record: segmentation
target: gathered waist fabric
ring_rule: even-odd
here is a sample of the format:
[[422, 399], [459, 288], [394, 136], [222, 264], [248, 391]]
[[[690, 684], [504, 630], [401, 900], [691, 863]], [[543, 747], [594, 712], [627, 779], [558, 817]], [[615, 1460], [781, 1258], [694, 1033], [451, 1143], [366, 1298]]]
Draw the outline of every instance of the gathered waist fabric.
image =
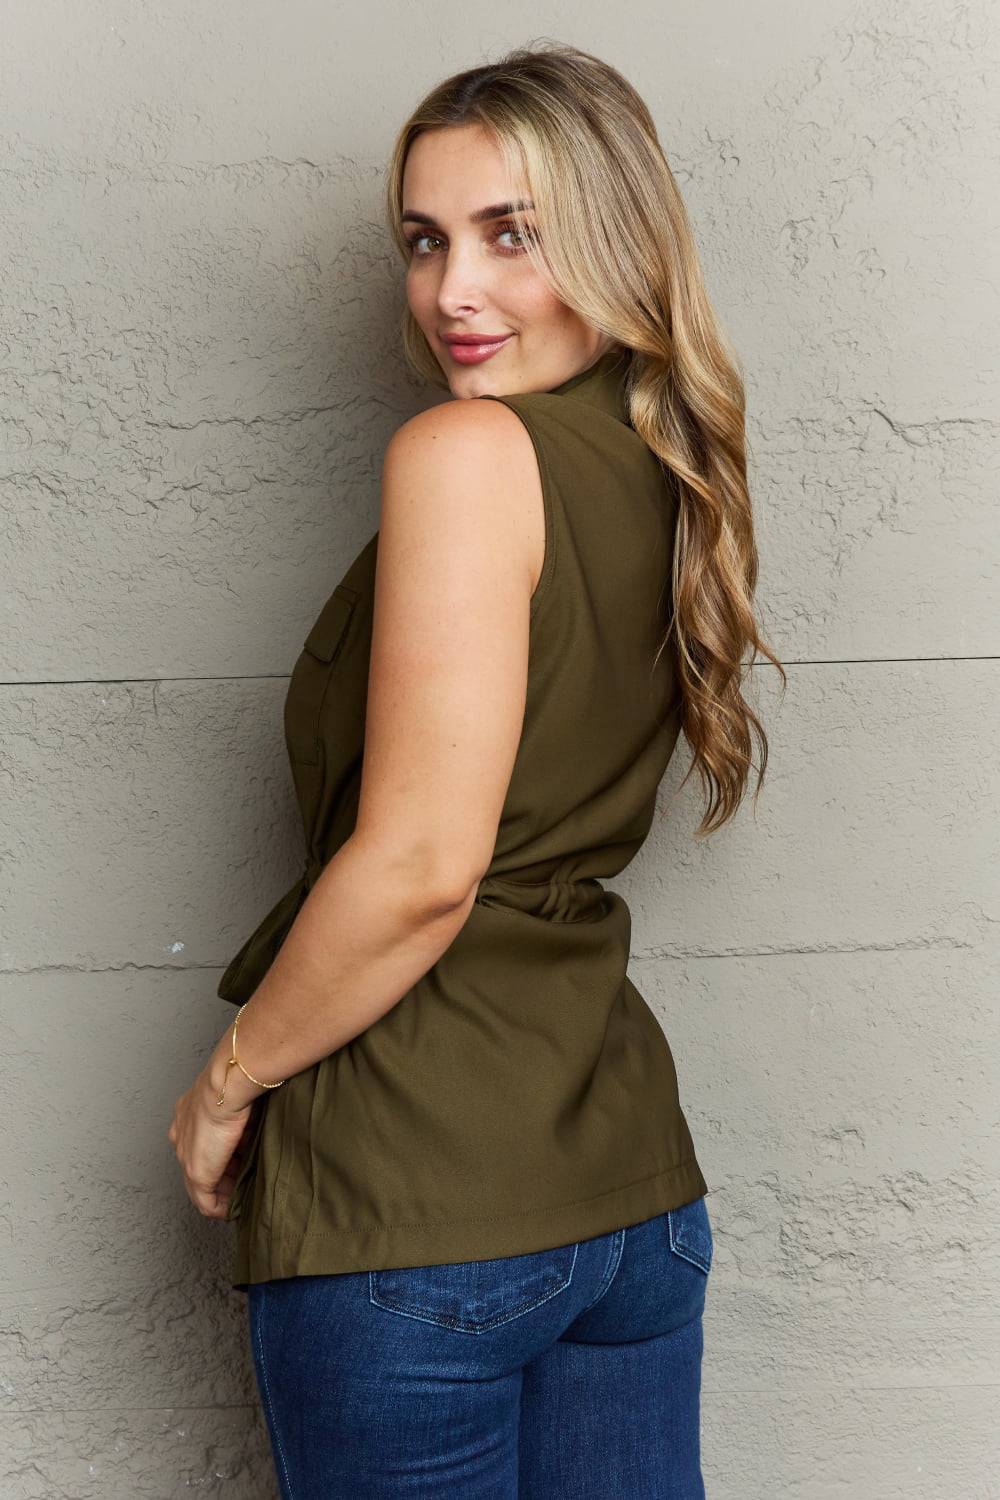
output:
[[[606, 891], [595, 877], [536, 880], [510, 875], [488, 874], [479, 881], [476, 900], [485, 906], [500, 910], [507, 909], [554, 922], [574, 923], [599, 921], [606, 912]], [[267, 913], [227, 967], [216, 991], [220, 997], [238, 1005], [248, 1000], [268, 970], [305, 900], [321, 874], [325, 862], [317, 855], [310, 855], [300, 876]]]
[[[392, 1009], [346, 1045], [256, 1103], [256, 1132], [238, 1177], [228, 1216], [239, 1223], [235, 1286], [282, 1276], [471, 1260], [521, 1253], [601, 1233], [689, 1201], [707, 1191], [679, 1105], [673, 1059], [661, 1026], [627, 975], [631, 915], [624, 900], [592, 878], [531, 881], [491, 874], [481, 881], [468, 919], [440, 959]], [[276, 909], [278, 923], [289, 920], [306, 886], [306, 876]]]

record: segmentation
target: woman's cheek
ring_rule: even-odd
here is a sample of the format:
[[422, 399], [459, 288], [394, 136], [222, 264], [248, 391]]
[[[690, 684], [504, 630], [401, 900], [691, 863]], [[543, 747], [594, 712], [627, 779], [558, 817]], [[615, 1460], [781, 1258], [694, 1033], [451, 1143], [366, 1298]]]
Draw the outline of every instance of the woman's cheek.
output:
[[429, 303], [432, 293], [428, 283], [428, 279], [422, 268], [409, 270], [406, 281], [406, 291], [408, 303], [417, 320], [423, 324], [426, 320]]

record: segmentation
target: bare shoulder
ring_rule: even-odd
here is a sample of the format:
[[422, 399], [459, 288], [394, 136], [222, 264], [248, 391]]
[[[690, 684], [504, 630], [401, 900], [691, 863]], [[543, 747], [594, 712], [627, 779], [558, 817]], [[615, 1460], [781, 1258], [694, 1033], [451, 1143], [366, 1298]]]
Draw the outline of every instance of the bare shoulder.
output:
[[448, 400], [411, 418], [395, 432], [386, 451], [383, 469], [381, 528], [387, 534], [412, 536], [411, 525], [425, 528], [441, 546], [467, 550], [476, 546], [497, 559], [504, 553], [509, 565], [528, 577], [530, 593], [538, 583], [544, 561], [545, 527], [541, 473], [530, 433], [515, 412], [499, 400]]
[[386, 456], [394, 462], [430, 462], [446, 465], [450, 460], [462, 465], [471, 457], [502, 460], [505, 465], [516, 464], [524, 469], [537, 468], [533, 444], [527, 429], [513, 410], [500, 401], [483, 399], [454, 400], [443, 402], [409, 419], [393, 434]]

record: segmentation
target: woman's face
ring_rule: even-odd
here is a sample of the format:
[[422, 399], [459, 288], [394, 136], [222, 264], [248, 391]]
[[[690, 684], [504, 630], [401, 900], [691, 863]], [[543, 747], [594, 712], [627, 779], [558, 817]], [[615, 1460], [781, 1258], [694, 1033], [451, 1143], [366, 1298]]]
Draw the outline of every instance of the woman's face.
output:
[[467, 125], [431, 129], [418, 136], [408, 152], [403, 179], [403, 228], [413, 250], [407, 276], [408, 305], [447, 377], [453, 396], [465, 399], [487, 394], [504, 395], [550, 390], [587, 368], [615, 344], [559, 300], [534, 267], [509, 215], [514, 195], [498, 146], [481, 126]]

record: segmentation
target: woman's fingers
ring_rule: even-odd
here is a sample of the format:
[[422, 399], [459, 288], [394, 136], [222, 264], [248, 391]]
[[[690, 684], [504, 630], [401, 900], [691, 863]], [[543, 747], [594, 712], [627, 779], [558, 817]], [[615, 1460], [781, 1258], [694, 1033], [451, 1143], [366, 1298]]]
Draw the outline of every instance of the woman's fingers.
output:
[[196, 1208], [203, 1216], [221, 1218], [225, 1216], [228, 1199], [220, 1199], [216, 1191], [198, 1188], [189, 1182], [185, 1182], [189, 1197]]
[[185, 1184], [188, 1195], [194, 1205], [203, 1215], [213, 1217], [224, 1217], [235, 1179], [235, 1174], [228, 1166], [217, 1180], [209, 1181], [204, 1178], [198, 1179], [185, 1172]]
[[186, 1192], [194, 1205], [203, 1216], [219, 1218], [225, 1217], [243, 1150], [249, 1137], [250, 1109], [220, 1119], [205, 1103], [207, 1094], [199, 1079], [192, 1088], [177, 1100], [168, 1134], [183, 1172]]

